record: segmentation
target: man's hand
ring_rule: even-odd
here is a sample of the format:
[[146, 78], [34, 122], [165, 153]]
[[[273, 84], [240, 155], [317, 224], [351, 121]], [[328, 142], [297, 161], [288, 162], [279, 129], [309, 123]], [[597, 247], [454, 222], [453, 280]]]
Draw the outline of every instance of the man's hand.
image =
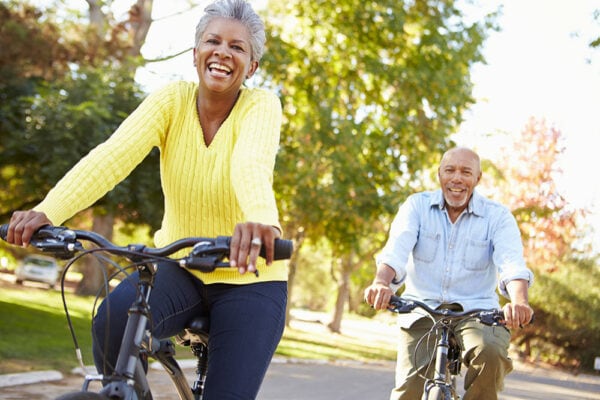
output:
[[532, 320], [534, 312], [532, 308], [527, 304], [516, 304], [511, 302], [506, 304], [503, 308], [505, 319], [505, 326], [511, 329], [521, 328], [529, 324]]
[[396, 274], [394, 269], [385, 264], [382, 264], [377, 267], [376, 275], [372, 284], [364, 290], [364, 295], [365, 301], [375, 309], [380, 310], [388, 308], [390, 299], [394, 292], [390, 287], [390, 285]]
[[374, 281], [370, 286], [365, 289], [364, 294], [365, 301], [375, 309], [380, 310], [388, 308], [391, 297], [394, 293], [386, 283]]
[[510, 329], [521, 328], [525, 326], [531, 322], [534, 314], [533, 309], [529, 306], [528, 299], [528, 281], [521, 279], [511, 281], [507, 283], [507, 291], [512, 301], [503, 307], [503, 311], [505, 316], [506, 327]]

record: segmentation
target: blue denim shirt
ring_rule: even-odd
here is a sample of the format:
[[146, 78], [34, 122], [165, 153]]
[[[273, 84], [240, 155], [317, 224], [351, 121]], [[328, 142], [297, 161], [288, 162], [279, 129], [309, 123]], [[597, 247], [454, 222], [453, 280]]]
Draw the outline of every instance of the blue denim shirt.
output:
[[443, 303], [459, 303], [465, 311], [477, 308], [499, 308], [499, 301], [496, 288], [507, 298], [506, 285], [510, 280], [525, 279], [532, 285], [534, 275], [525, 265], [522, 242], [516, 221], [508, 208], [475, 192], [471, 198], [467, 207], [454, 223], [450, 221], [441, 190], [429, 192], [423, 192], [412, 195], [401, 206], [391, 225], [388, 241], [376, 259], [377, 264], [385, 263], [397, 272], [393, 283], [398, 285], [405, 284], [405, 289], [401, 296], [423, 301], [434, 308]]

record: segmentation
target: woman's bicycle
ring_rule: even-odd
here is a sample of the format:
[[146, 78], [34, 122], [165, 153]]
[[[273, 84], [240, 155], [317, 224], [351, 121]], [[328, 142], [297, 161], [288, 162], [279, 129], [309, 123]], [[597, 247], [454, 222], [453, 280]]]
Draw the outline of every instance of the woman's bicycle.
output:
[[[201, 400], [207, 371], [208, 357], [209, 320], [205, 317], [200, 317], [188, 322], [188, 326], [175, 337], [177, 344], [189, 346], [197, 361], [196, 380], [190, 385], [175, 358], [175, 347], [171, 339], [161, 340], [153, 338], [147, 327], [149, 316], [148, 301], [154, 281], [158, 262], [171, 262], [185, 268], [211, 273], [217, 268], [229, 267], [228, 257], [231, 237], [225, 236], [214, 238], [193, 237], [181, 239], [161, 248], [155, 248], [139, 244], [119, 246], [100, 235], [90, 231], [69, 229], [65, 227], [46, 226], [39, 229], [29, 243], [38, 249], [57, 258], [70, 260], [63, 272], [61, 279], [61, 291], [67, 318], [75, 345], [79, 362], [83, 366], [81, 354], [70, 319], [65, 298], [65, 276], [68, 269], [75, 261], [87, 254], [108, 254], [129, 260], [129, 266], [136, 269], [139, 275], [136, 299], [131, 307], [114, 371], [110, 376], [99, 374], [86, 374], [81, 391], [60, 396], [60, 400], [86, 400], [108, 399], [145, 400], [153, 398], [146, 374], [146, 362], [149, 357], [157, 360], [169, 375], [181, 400]], [[290, 259], [294, 245], [290, 240], [276, 239], [274, 260]], [[182, 249], [191, 249], [186, 256], [179, 258], [169, 257]], [[100, 382], [102, 388], [97, 392], [90, 391], [91, 382]], [[0, 237], [6, 240], [8, 225], [1, 225]], [[83, 242], [97, 246], [86, 249]], [[265, 249], [261, 248], [260, 256], [265, 258]], [[119, 267], [116, 275], [125, 269]]]
[[503, 325], [504, 317], [502, 310], [486, 310], [480, 309], [464, 312], [459, 312], [446, 309], [432, 309], [424, 303], [414, 300], [409, 300], [393, 295], [390, 303], [389, 310], [396, 313], [409, 313], [416, 309], [423, 310], [423, 315], [430, 318], [434, 324], [431, 329], [418, 343], [414, 352], [415, 361], [419, 347], [425, 344], [433, 337], [435, 341], [435, 348], [426, 371], [431, 370], [430, 366], [434, 366], [433, 376], [426, 376], [422, 374], [421, 377], [425, 380], [422, 400], [457, 400], [461, 398], [456, 389], [456, 378], [460, 373], [462, 362], [462, 350], [458, 341], [455, 337], [452, 330], [466, 320], [476, 320], [486, 325], [492, 326]]

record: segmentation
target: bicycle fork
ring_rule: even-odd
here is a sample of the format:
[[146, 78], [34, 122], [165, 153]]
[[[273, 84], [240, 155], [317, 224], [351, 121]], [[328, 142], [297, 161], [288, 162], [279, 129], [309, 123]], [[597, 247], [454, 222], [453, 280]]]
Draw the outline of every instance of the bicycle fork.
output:
[[111, 377], [103, 377], [110, 382], [102, 388], [100, 393], [110, 398], [135, 399], [139, 398], [148, 400], [152, 399], [150, 388], [146, 377], [145, 368], [141, 358], [141, 351], [147, 336], [148, 308], [148, 303], [156, 269], [156, 265], [139, 265], [139, 290], [136, 300], [130, 309], [115, 369]]
[[448, 374], [449, 374], [448, 365], [448, 356], [450, 345], [450, 333], [449, 325], [450, 321], [443, 320], [441, 322], [442, 326], [440, 330], [439, 338], [436, 347], [436, 357], [434, 367], [434, 372], [433, 379], [426, 379], [424, 386], [423, 399], [425, 400], [430, 399], [429, 394], [432, 388], [437, 388], [435, 391], [443, 395], [439, 399], [448, 400], [454, 399], [456, 394], [452, 383], [449, 383]]

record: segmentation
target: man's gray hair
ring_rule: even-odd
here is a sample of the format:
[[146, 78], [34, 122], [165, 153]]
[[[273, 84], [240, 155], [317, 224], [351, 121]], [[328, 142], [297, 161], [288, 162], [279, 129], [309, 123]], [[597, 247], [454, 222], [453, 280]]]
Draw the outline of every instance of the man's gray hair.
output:
[[227, 18], [239, 21], [247, 28], [250, 34], [251, 55], [253, 61], [260, 61], [264, 53], [266, 38], [264, 23], [260, 17], [246, 0], [218, 0], [206, 7], [204, 11], [205, 13], [199, 21], [196, 28], [195, 43], [195, 47], [198, 48], [202, 36], [210, 22], [216, 18]]

